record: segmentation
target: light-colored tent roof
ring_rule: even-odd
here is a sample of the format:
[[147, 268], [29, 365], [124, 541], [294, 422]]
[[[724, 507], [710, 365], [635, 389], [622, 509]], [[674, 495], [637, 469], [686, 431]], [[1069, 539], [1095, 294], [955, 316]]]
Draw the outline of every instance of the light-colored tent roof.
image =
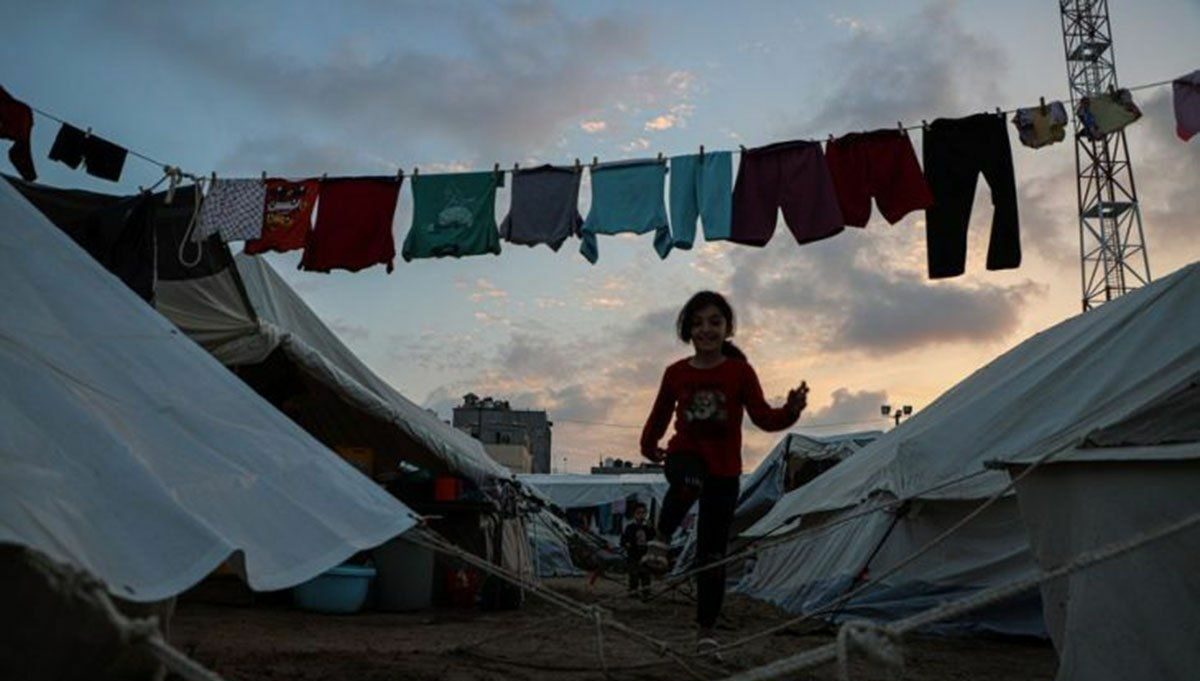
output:
[[520, 481], [532, 487], [561, 508], [578, 508], [606, 504], [635, 495], [647, 500], [652, 498], [661, 501], [668, 487], [665, 477], [658, 473], [632, 473], [614, 475], [600, 474], [596, 475], [578, 474], [527, 474], [517, 476]]
[[789, 456], [799, 456], [812, 460], [832, 460], [841, 461], [854, 454], [882, 435], [882, 431], [863, 431], [827, 436], [820, 436], [796, 432], [785, 434], [752, 473], [742, 479], [736, 517], [749, 515], [757, 517], [774, 505], [785, 494], [786, 472]]
[[490, 458], [477, 440], [439, 420], [437, 416], [412, 402], [379, 377], [348, 349], [263, 258], [240, 254], [234, 259], [252, 309], [247, 311], [233, 279], [225, 273], [201, 279], [159, 282], [156, 288], [158, 309], [222, 362], [233, 367], [261, 362], [277, 348], [314, 383], [331, 396], [323, 427], [402, 451], [404, 459], [437, 471], [454, 472], [472, 480], [485, 490], [493, 488], [498, 481], [513, 479], [513, 474]]
[[[992, 495], [1008, 485], [1007, 473], [984, 469], [989, 461], [1032, 461], [1048, 454], [1056, 455], [1083, 443], [1092, 431], [1133, 417], [1181, 389], [1200, 372], [1200, 264], [1193, 264], [1145, 287], [1035, 335], [965, 379], [893, 431], [802, 488], [785, 496], [750, 532], [762, 532], [800, 514], [853, 506], [876, 492], [884, 491], [900, 498], [974, 499]], [[1173, 421], [1164, 418], [1157, 428]]]
[[415, 518], [407, 508], [300, 429], [109, 274], [5, 182], [0, 182], [0, 407], [0, 541], [21, 544], [90, 571], [118, 595], [135, 600], [157, 600], [187, 589], [236, 551], [241, 553], [249, 585], [259, 590], [283, 588], [314, 576], [363, 548], [374, 546], [414, 526]]

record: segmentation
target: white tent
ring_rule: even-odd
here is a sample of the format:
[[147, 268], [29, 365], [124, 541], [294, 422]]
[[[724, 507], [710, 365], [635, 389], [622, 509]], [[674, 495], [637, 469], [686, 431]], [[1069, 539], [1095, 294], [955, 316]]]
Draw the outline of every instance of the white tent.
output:
[[142, 602], [176, 595], [205, 576], [232, 554], [239, 558], [250, 586], [262, 590], [283, 588], [308, 579], [359, 551], [411, 529], [416, 519], [406, 507], [341, 460], [261, 398], [107, 272], [5, 182], [0, 182], [0, 373], [0, 542], [24, 545], [88, 570], [121, 597]]
[[530, 516], [526, 525], [533, 558], [534, 569], [540, 578], [577, 576], [583, 574], [572, 562], [570, 540], [578, 535], [577, 531], [546, 508]]
[[[495, 492], [498, 483], [513, 480], [513, 474], [490, 458], [477, 440], [441, 421], [435, 414], [417, 406], [380, 378], [355, 356], [262, 258], [240, 254], [234, 258], [239, 279], [226, 272], [207, 277], [180, 281], [160, 281], [156, 287], [158, 309], [223, 363], [269, 382], [281, 382], [284, 376], [299, 375], [305, 384], [304, 397], [297, 409], [305, 414], [304, 425], [326, 441], [365, 445], [438, 472], [450, 472], [465, 476], [486, 491]], [[245, 298], [239, 293], [238, 285], [244, 285]]]
[[[1195, 265], [1137, 293], [1134, 303], [1140, 310], [1111, 341], [1162, 356], [1164, 376], [1151, 375], [1136, 410], [1101, 423], [1079, 440], [1061, 448], [1010, 455], [1001, 462], [1017, 480], [1017, 498], [1038, 564], [1051, 570], [1081, 553], [1115, 542], [1128, 540], [1200, 512], [1200, 315], [1200, 266]], [[1194, 678], [1200, 666], [1200, 576], [1194, 568], [1200, 551], [1200, 529], [1193, 528], [1122, 557], [1050, 583], [1042, 588], [1046, 624], [1060, 656], [1059, 681], [1142, 681]], [[1031, 470], [1027, 469], [1049, 454], [1048, 461]]]
[[563, 509], [589, 507], [610, 504], [634, 495], [647, 504], [653, 499], [660, 506], [669, 485], [661, 473], [630, 473], [609, 475], [565, 474], [525, 474], [517, 476], [520, 481], [534, 488], [553, 503]]
[[[967, 378], [907, 422], [808, 485], [784, 497], [747, 535], [761, 536], [842, 521], [823, 533], [769, 549], [739, 588], [800, 612], [810, 612], [854, 586], [862, 577], [882, 573], [1008, 484], [1007, 474], [983, 467], [990, 460], [1023, 461], [1078, 445], [1088, 433], [1146, 408], [1196, 372], [1200, 356], [1200, 266], [1193, 265], [1152, 285], [1036, 335]], [[1035, 565], [1014, 496], [1010, 494], [927, 556], [852, 601], [840, 612], [891, 619], [932, 603], [1030, 574]], [[1028, 597], [957, 623], [958, 627], [1033, 634], [1045, 624]], [[881, 500], [907, 500], [906, 513], [867, 512]]]
[[768, 512], [787, 491], [809, 482], [821, 473], [854, 454], [882, 435], [882, 431], [864, 431], [828, 436], [820, 436], [796, 432], [785, 434], [750, 475], [744, 476], [741, 482], [738, 506], [735, 515], [735, 531], [745, 529]]

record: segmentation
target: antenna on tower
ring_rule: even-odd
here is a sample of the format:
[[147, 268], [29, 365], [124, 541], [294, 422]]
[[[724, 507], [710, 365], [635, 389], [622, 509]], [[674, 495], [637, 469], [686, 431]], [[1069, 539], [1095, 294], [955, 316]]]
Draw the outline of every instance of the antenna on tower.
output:
[[[1086, 311], [1148, 283], [1151, 279], [1140, 211], [1125, 131], [1121, 130], [1094, 140], [1081, 134], [1078, 116], [1074, 116], [1078, 216], [1080, 232], [1082, 307]], [[1080, 99], [1117, 91], [1118, 86], [1107, 0], [1059, 0], [1072, 111], [1076, 111]]]

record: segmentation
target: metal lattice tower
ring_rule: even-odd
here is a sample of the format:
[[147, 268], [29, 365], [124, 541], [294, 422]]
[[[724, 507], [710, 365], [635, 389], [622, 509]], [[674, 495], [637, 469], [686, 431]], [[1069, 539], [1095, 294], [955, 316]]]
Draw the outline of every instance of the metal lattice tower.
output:
[[[1074, 126], [1083, 305], [1085, 311], [1150, 282], [1151, 278], [1132, 166], [1124, 129], [1099, 140], [1091, 140], [1081, 134], [1078, 117], [1071, 115]], [[1118, 86], [1107, 0], [1059, 0], [1066, 62], [1073, 113], [1080, 99], [1116, 90]]]

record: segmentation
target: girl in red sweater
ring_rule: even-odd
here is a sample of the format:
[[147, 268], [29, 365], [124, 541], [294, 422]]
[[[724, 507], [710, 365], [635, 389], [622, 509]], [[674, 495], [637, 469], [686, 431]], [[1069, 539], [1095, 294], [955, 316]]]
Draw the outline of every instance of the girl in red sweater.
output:
[[[707, 290], [692, 296], [677, 317], [677, 334], [682, 342], [693, 344], [694, 354], [668, 366], [639, 443], [644, 457], [664, 464], [669, 486], [659, 518], [657, 540], [650, 542], [644, 562], [651, 570], [667, 570], [669, 541], [693, 503], [699, 500], [695, 568], [724, 558], [739, 491], [743, 409], [757, 426], [768, 431], [781, 431], [793, 425], [806, 405], [807, 386], [804, 382], [789, 392], [783, 408], [772, 408], [765, 400], [757, 375], [742, 352], [728, 340], [733, 336], [735, 323], [733, 310], [722, 295]], [[722, 565], [697, 574], [697, 650], [702, 653], [717, 647], [713, 632], [725, 593], [725, 570]], [[664, 450], [658, 446], [674, 414], [675, 431]]]

